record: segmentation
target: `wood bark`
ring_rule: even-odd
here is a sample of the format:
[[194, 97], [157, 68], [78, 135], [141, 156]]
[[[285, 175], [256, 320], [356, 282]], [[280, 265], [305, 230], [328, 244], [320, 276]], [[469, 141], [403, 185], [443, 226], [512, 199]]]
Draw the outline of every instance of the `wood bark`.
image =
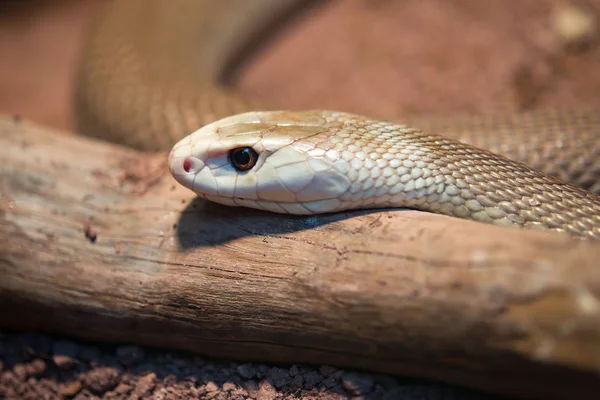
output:
[[600, 386], [600, 244], [563, 235], [499, 227], [408, 210], [364, 211], [305, 217], [296, 217], [212, 204], [196, 199], [194, 194], [176, 184], [166, 169], [164, 154], [147, 154], [5, 118], [0, 121], [0, 327], [12, 329], [34, 329], [88, 339], [182, 349], [214, 357], [273, 362], [326, 364], [447, 381], [491, 391], [528, 397], [582, 398], [596, 394]]

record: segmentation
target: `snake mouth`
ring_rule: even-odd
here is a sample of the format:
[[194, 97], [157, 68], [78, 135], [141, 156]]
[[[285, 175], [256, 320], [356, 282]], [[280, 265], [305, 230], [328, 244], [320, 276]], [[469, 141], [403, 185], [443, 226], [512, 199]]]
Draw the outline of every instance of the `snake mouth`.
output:
[[265, 200], [258, 200], [235, 197], [229, 197], [216, 195], [202, 194], [198, 196], [206, 200], [228, 206], [251, 208], [280, 214], [301, 215], [310, 215], [335, 211], [339, 208], [341, 202], [337, 199], [329, 199], [307, 202], [284, 202]]

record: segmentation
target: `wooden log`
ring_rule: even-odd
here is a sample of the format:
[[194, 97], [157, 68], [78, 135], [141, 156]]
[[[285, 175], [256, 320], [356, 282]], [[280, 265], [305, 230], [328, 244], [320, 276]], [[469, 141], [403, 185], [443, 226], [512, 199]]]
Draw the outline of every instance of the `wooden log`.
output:
[[600, 387], [600, 244], [563, 235], [498, 227], [410, 210], [365, 211], [306, 217], [285, 216], [206, 203], [175, 183], [165, 167], [166, 154], [146, 154], [4, 118], [0, 122], [0, 327], [12, 329], [34, 329], [94, 340], [183, 349], [214, 357], [274, 362], [319, 363], [442, 380], [491, 391], [528, 397], [579, 398], [595, 395]]

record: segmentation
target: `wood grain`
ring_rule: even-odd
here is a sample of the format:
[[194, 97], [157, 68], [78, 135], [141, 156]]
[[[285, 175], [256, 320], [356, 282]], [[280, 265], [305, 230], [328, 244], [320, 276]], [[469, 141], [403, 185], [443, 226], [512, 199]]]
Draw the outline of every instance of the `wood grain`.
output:
[[276, 362], [319, 363], [428, 378], [432, 378], [506, 394], [551, 398], [592, 396], [600, 387], [600, 244], [556, 234], [503, 228], [408, 210], [368, 211], [309, 217], [294, 217], [207, 204], [176, 184], [165, 169], [166, 155], [146, 154], [4, 118], [0, 122], [0, 327], [14, 329], [36, 329], [89, 339], [187, 350], [215, 357]]

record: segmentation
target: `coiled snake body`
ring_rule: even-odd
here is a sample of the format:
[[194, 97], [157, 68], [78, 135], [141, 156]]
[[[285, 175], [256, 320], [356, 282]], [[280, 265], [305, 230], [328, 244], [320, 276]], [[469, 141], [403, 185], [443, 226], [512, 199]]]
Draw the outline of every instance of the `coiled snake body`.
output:
[[162, 0], [128, 0], [111, 2], [95, 27], [83, 57], [76, 102], [80, 131], [149, 150], [169, 148], [178, 140], [170, 155], [170, 168], [176, 179], [208, 200], [284, 213], [308, 214], [369, 207], [408, 207], [496, 224], [555, 230], [600, 239], [600, 198], [594, 192], [600, 191], [600, 116], [597, 110], [565, 111], [508, 116], [503, 119], [439, 120], [415, 120], [409, 125], [386, 122], [346, 113], [326, 111], [304, 111], [242, 112], [265, 108], [218, 84], [220, 74], [239, 50], [239, 38], [255, 37], [267, 25], [301, 2], [292, 0], [278, 2], [234, 0], [226, 2], [200, 1], [179, 3], [177, 8]]

